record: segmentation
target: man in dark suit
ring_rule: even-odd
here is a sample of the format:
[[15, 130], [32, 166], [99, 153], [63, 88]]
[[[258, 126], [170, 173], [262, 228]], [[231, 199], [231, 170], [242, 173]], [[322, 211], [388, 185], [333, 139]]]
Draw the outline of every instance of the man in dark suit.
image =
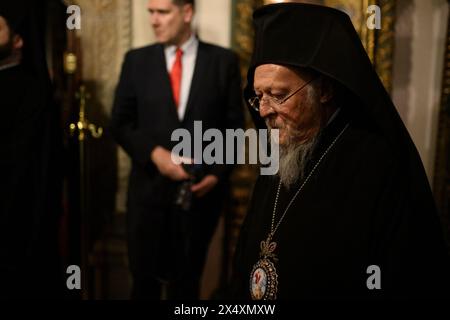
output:
[[[124, 61], [113, 108], [111, 128], [116, 139], [132, 159], [132, 169], [129, 180], [128, 201], [128, 243], [130, 267], [134, 279], [132, 297], [156, 299], [163, 297], [171, 299], [197, 299], [199, 294], [199, 284], [209, 243], [218, 220], [230, 167], [221, 164], [195, 166], [195, 170], [188, 173], [186, 167], [172, 162], [171, 151], [176, 143], [171, 141], [172, 131], [181, 128], [188, 130], [193, 138], [194, 121], [202, 121], [203, 130], [217, 128], [223, 132], [227, 128], [237, 129], [243, 126], [239, 69], [237, 56], [229, 50], [199, 41], [193, 33], [191, 25], [194, 12], [194, 0], [150, 0], [148, 4], [150, 19], [158, 43], [150, 46], [128, 52]], [[187, 190], [187, 198], [178, 203], [176, 197]], [[192, 192], [192, 201], [188, 200]]]

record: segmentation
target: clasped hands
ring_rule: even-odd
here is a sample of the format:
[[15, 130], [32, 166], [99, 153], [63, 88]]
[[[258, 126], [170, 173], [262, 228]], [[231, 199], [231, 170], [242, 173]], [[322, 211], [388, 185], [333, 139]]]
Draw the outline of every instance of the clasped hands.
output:
[[[193, 163], [193, 159], [187, 158], [182, 158], [171, 154], [171, 152], [161, 146], [157, 146], [152, 152], [150, 157], [153, 163], [154, 163], [161, 174], [175, 181], [180, 181], [185, 180], [190, 178], [190, 176], [184, 169], [181, 164], [178, 164], [173, 161], [173, 157], [180, 161], [177, 163]], [[198, 197], [202, 197], [206, 194], [213, 189], [218, 182], [218, 178], [214, 175], [206, 175], [201, 181], [191, 186], [191, 191]]]

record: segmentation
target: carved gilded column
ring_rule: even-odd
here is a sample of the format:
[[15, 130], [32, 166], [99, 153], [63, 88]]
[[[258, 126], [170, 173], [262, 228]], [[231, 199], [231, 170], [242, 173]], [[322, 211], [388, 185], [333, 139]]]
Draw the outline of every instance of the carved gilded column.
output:
[[[76, 0], [68, 2], [81, 6], [81, 29], [78, 33], [81, 40], [82, 56], [82, 77], [92, 95], [91, 108], [95, 108], [95, 113], [102, 114], [105, 122], [109, 118], [114, 98], [114, 91], [119, 77], [122, 61], [125, 54], [130, 48], [132, 39], [132, 23], [131, 19], [132, 5], [131, 0]], [[127, 179], [130, 168], [130, 160], [120, 147], [117, 152], [117, 176], [116, 212], [124, 214], [126, 201]]]
[[[226, 220], [226, 245], [225, 249], [226, 251], [225, 258], [226, 264], [224, 267], [226, 275], [228, 272], [229, 264], [233, 256], [240, 228], [243, 222], [247, 210], [247, 206], [250, 200], [251, 193], [257, 174], [256, 166], [246, 165], [242, 165], [237, 167], [232, 176], [231, 201], [228, 209], [229, 214]], [[252, 15], [254, 10], [263, 4], [263, 0], [233, 0], [232, 25], [232, 48], [238, 55], [240, 59], [241, 74], [244, 87], [246, 83], [246, 75], [249, 65], [253, 48], [253, 34]], [[246, 128], [253, 126], [249, 113], [246, 111]]]

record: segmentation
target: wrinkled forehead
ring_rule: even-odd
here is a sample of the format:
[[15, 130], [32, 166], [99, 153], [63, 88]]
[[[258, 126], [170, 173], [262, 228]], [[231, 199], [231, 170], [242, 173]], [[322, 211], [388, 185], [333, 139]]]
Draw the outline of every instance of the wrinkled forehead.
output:
[[285, 84], [298, 83], [301, 81], [307, 81], [311, 78], [312, 74], [308, 69], [286, 65], [278, 64], [261, 64], [255, 68], [254, 73], [253, 82], [255, 89], [260, 86], [264, 85], [265, 86], [269, 85], [277, 86], [281, 86]]

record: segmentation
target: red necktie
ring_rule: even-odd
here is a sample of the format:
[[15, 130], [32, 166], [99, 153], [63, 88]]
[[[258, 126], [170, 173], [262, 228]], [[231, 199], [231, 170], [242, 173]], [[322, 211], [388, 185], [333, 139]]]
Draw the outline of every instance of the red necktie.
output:
[[170, 77], [173, 95], [175, 103], [177, 107], [179, 106], [180, 94], [181, 85], [182, 71], [182, 58], [183, 52], [179, 47], [176, 51], [176, 58], [174, 63], [170, 72]]

